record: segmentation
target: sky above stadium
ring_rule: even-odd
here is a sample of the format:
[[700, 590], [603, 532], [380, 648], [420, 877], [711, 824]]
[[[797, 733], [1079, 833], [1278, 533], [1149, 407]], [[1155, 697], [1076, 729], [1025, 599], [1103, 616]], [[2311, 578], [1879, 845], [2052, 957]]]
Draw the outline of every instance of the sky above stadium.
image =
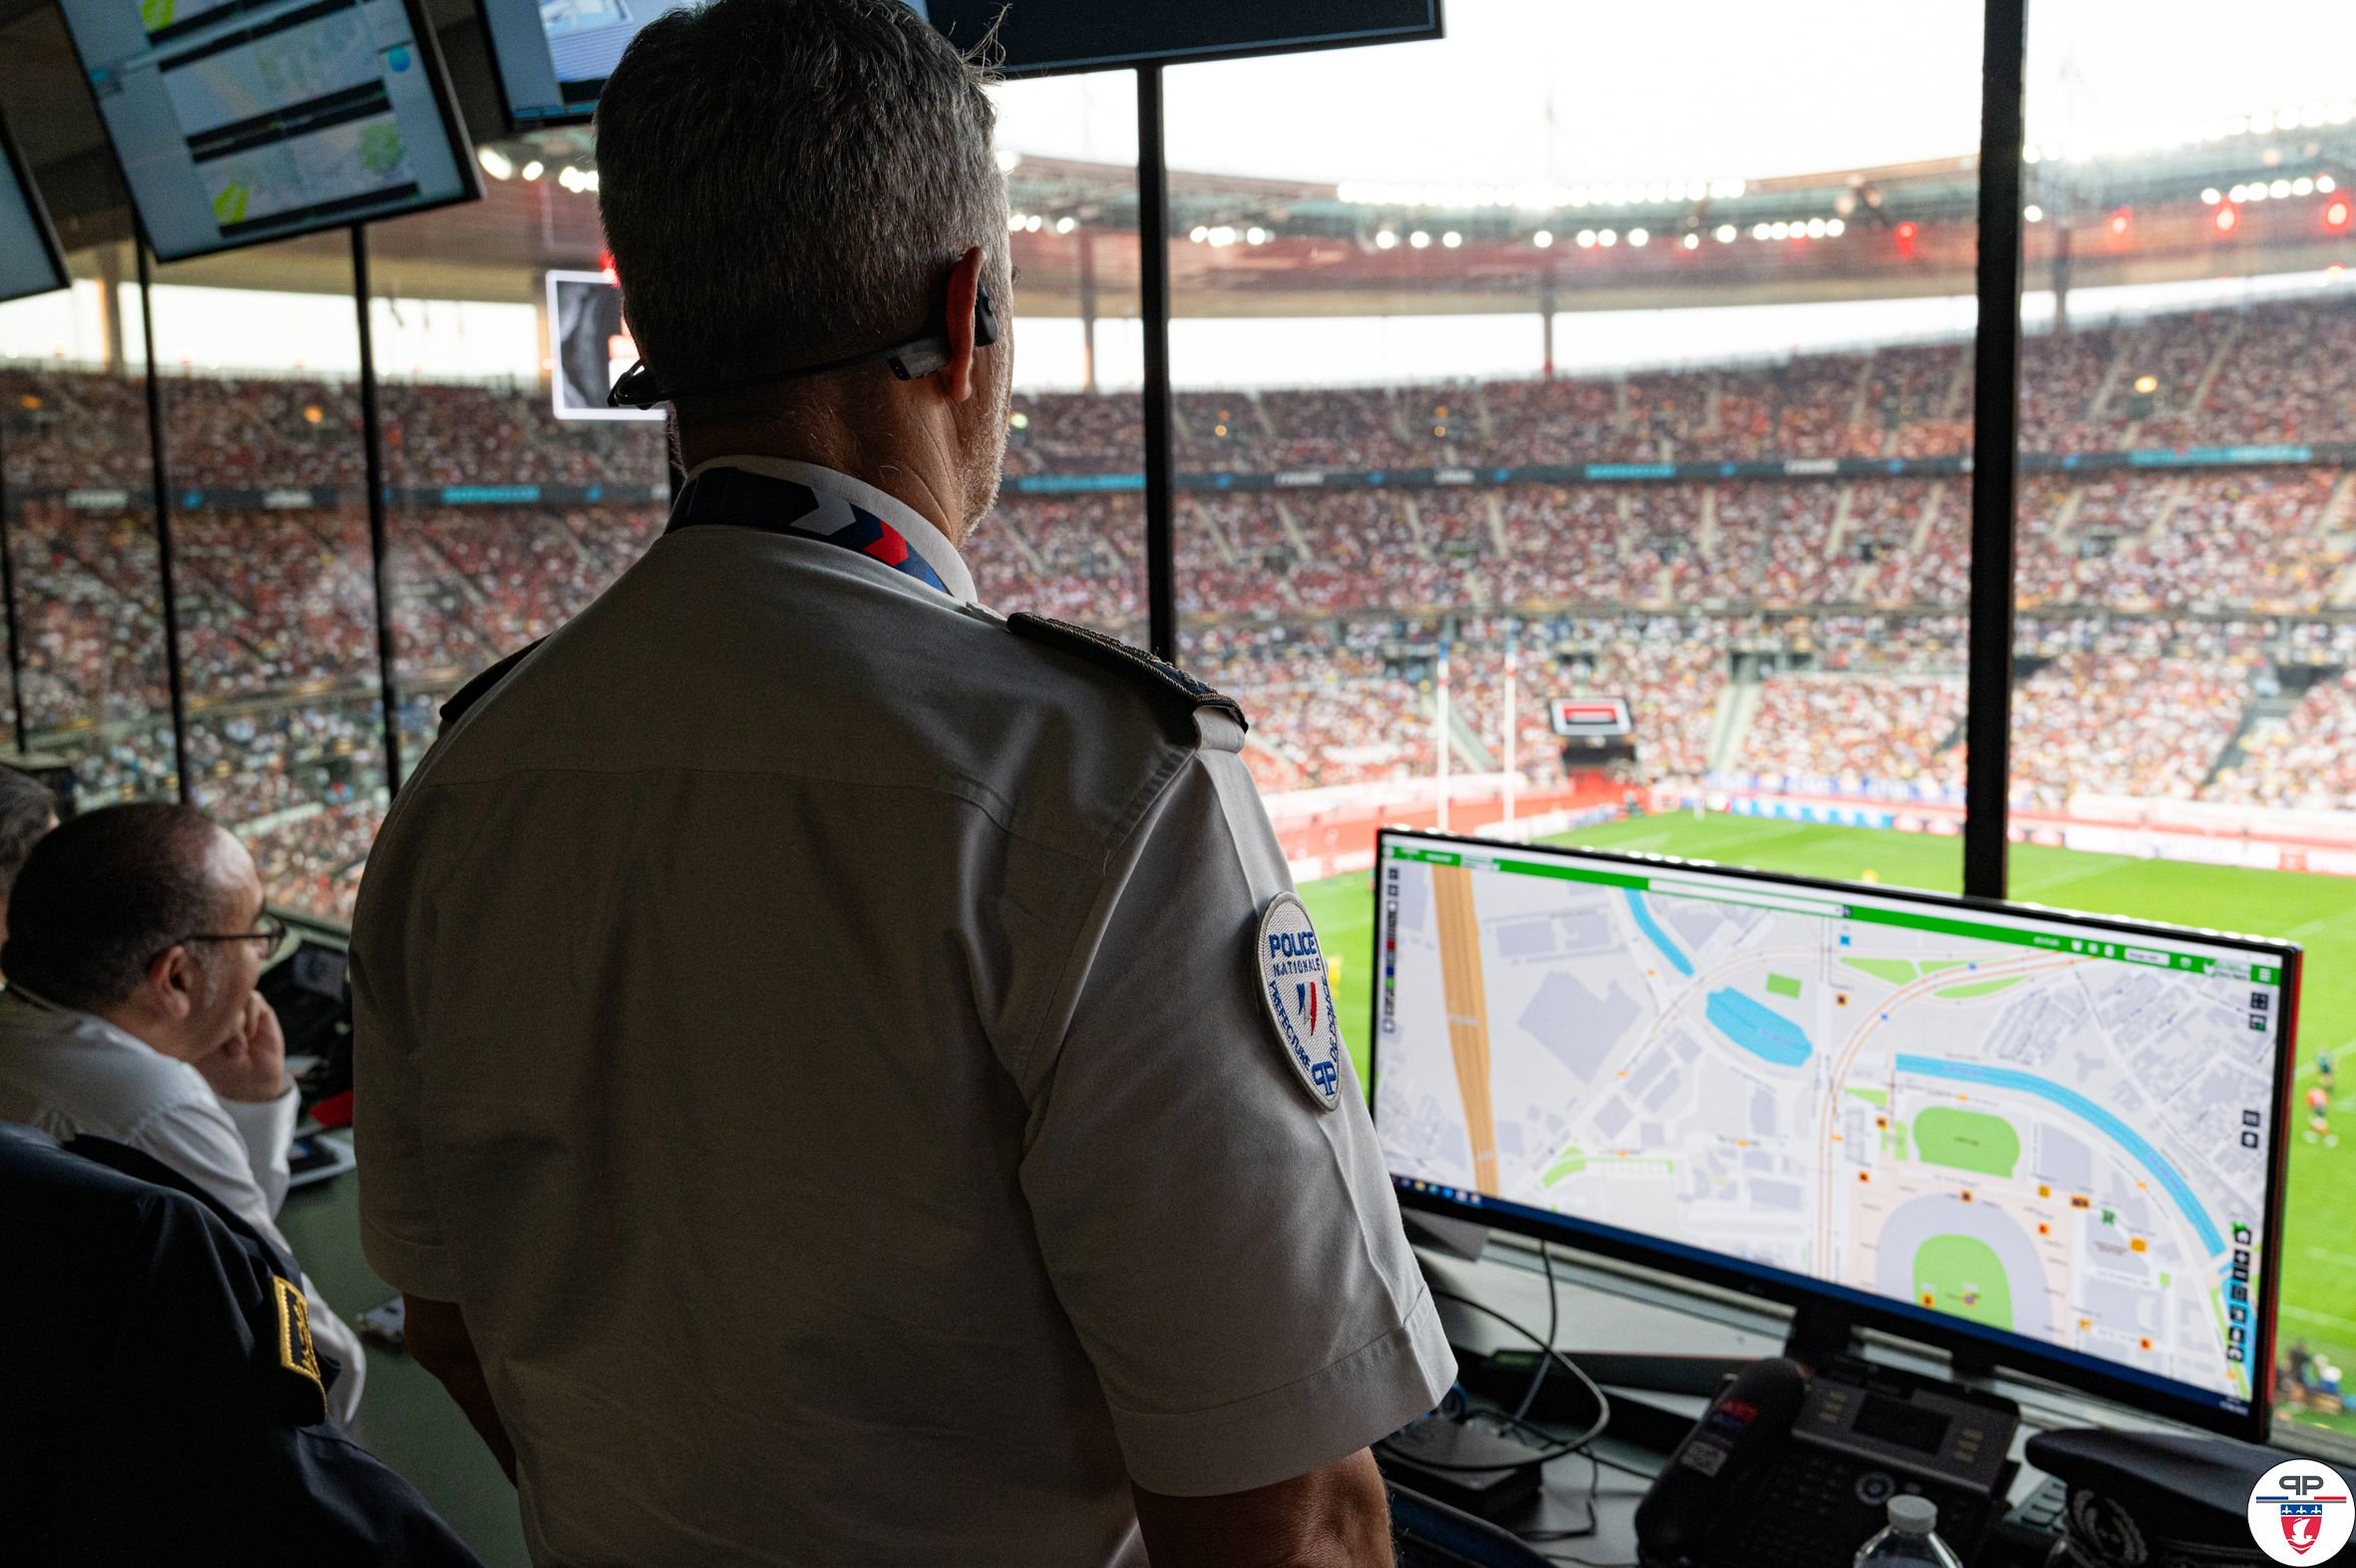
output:
[[[1640, 7], [1589, 0], [1446, 0], [1445, 40], [1177, 68], [1167, 72], [1168, 160], [1173, 169], [1312, 181], [1465, 181], [1513, 183], [1753, 179], [1964, 156], [1977, 149], [1982, 7], [1948, 0], [1817, 0], [1767, 7], [1751, 0], [1655, 0]], [[2224, 9], [2207, 0], [2048, 0], [2033, 6], [2028, 133], [2033, 144], [2145, 145], [2181, 140], [2225, 116], [2345, 99], [2356, 89], [2356, 6], [2345, 0], [2252, 0]], [[1000, 90], [1002, 146], [1035, 155], [1124, 162], [1135, 158], [1134, 98], [1128, 75], [1014, 84]]]

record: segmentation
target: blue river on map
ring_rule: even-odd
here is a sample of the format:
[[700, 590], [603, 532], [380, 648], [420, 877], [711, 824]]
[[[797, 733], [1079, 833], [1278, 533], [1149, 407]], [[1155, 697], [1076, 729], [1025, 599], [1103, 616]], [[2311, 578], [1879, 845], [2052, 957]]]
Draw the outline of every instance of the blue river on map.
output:
[[1729, 987], [1710, 994], [1705, 1012], [1709, 1023], [1744, 1049], [1777, 1066], [1796, 1066], [1806, 1062], [1813, 1050], [1802, 1026], [1750, 996]]
[[1641, 931], [1660, 951], [1664, 957], [1681, 976], [1692, 977], [1695, 972], [1693, 964], [1656, 921], [1647, 907], [1642, 893], [1634, 889], [1623, 890], [1631, 913]]

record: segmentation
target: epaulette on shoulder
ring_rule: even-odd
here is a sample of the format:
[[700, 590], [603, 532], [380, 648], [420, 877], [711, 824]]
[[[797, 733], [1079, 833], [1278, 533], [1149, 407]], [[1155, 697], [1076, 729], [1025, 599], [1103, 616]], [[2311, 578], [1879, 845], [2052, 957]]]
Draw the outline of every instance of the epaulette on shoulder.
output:
[[1238, 702], [1152, 653], [1084, 626], [1018, 611], [1007, 617], [1007, 626], [1020, 636], [1068, 651], [1124, 675], [1145, 692], [1176, 740], [1195, 740], [1194, 715], [1206, 707], [1231, 717], [1240, 728], [1248, 729], [1248, 720]]
[[542, 644], [543, 637], [505, 656], [470, 679], [450, 696], [439, 708], [440, 727], [447, 729], [485, 696], [523, 660]]

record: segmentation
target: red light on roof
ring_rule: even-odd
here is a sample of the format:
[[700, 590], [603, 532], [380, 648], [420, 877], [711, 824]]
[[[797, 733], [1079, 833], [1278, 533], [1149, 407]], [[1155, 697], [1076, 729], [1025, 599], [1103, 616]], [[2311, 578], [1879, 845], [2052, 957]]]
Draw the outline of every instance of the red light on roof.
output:
[[1911, 259], [1915, 254], [1919, 228], [1915, 222], [1908, 220], [1897, 224], [1893, 230], [1896, 247], [1901, 256]]
[[2238, 224], [2238, 214], [2236, 208], [2228, 204], [2222, 204], [2216, 210], [2212, 220], [2215, 228], [2221, 233], [2230, 233]]
[[598, 268], [606, 281], [617, 286], [617, 276], [610, 250], [601, 250], [598, 259]]
[[1913, 240], [1918, 234], [1918, 226], [1913, 221], [1904, 221], [1897, 225], [1896, 232], [1899, 238], [1907, 240]]
[[2324, 208], [2323, 219], [2326, 227], [2336, 232], [2346, 230], [2350, 225], [2352, 216], [2356, 216], [2356, 211], [2352, 211], [2349, 199], [2343, 196], [2332, 199]]
[[2109, 223], [2110, 231], [2116, 236], [2122, 236], [2127, 233], [2131, 220], [2131, 210], [2123, 207], [2112, 214]]

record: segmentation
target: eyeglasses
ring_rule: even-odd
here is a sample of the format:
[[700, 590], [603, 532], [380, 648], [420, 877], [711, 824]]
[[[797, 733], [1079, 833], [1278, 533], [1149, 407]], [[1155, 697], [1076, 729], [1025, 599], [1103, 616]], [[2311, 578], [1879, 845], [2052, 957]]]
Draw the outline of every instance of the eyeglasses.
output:
[[265, 959], [277, 948], [289, 929], [280, 917], [265, 911], [258, 919], [256, 930], [232, 934], [189, 934], [176, 939], [172, 946], [196, 943], [231, 943], [254, 942], [263, 944], [262, 954]]

